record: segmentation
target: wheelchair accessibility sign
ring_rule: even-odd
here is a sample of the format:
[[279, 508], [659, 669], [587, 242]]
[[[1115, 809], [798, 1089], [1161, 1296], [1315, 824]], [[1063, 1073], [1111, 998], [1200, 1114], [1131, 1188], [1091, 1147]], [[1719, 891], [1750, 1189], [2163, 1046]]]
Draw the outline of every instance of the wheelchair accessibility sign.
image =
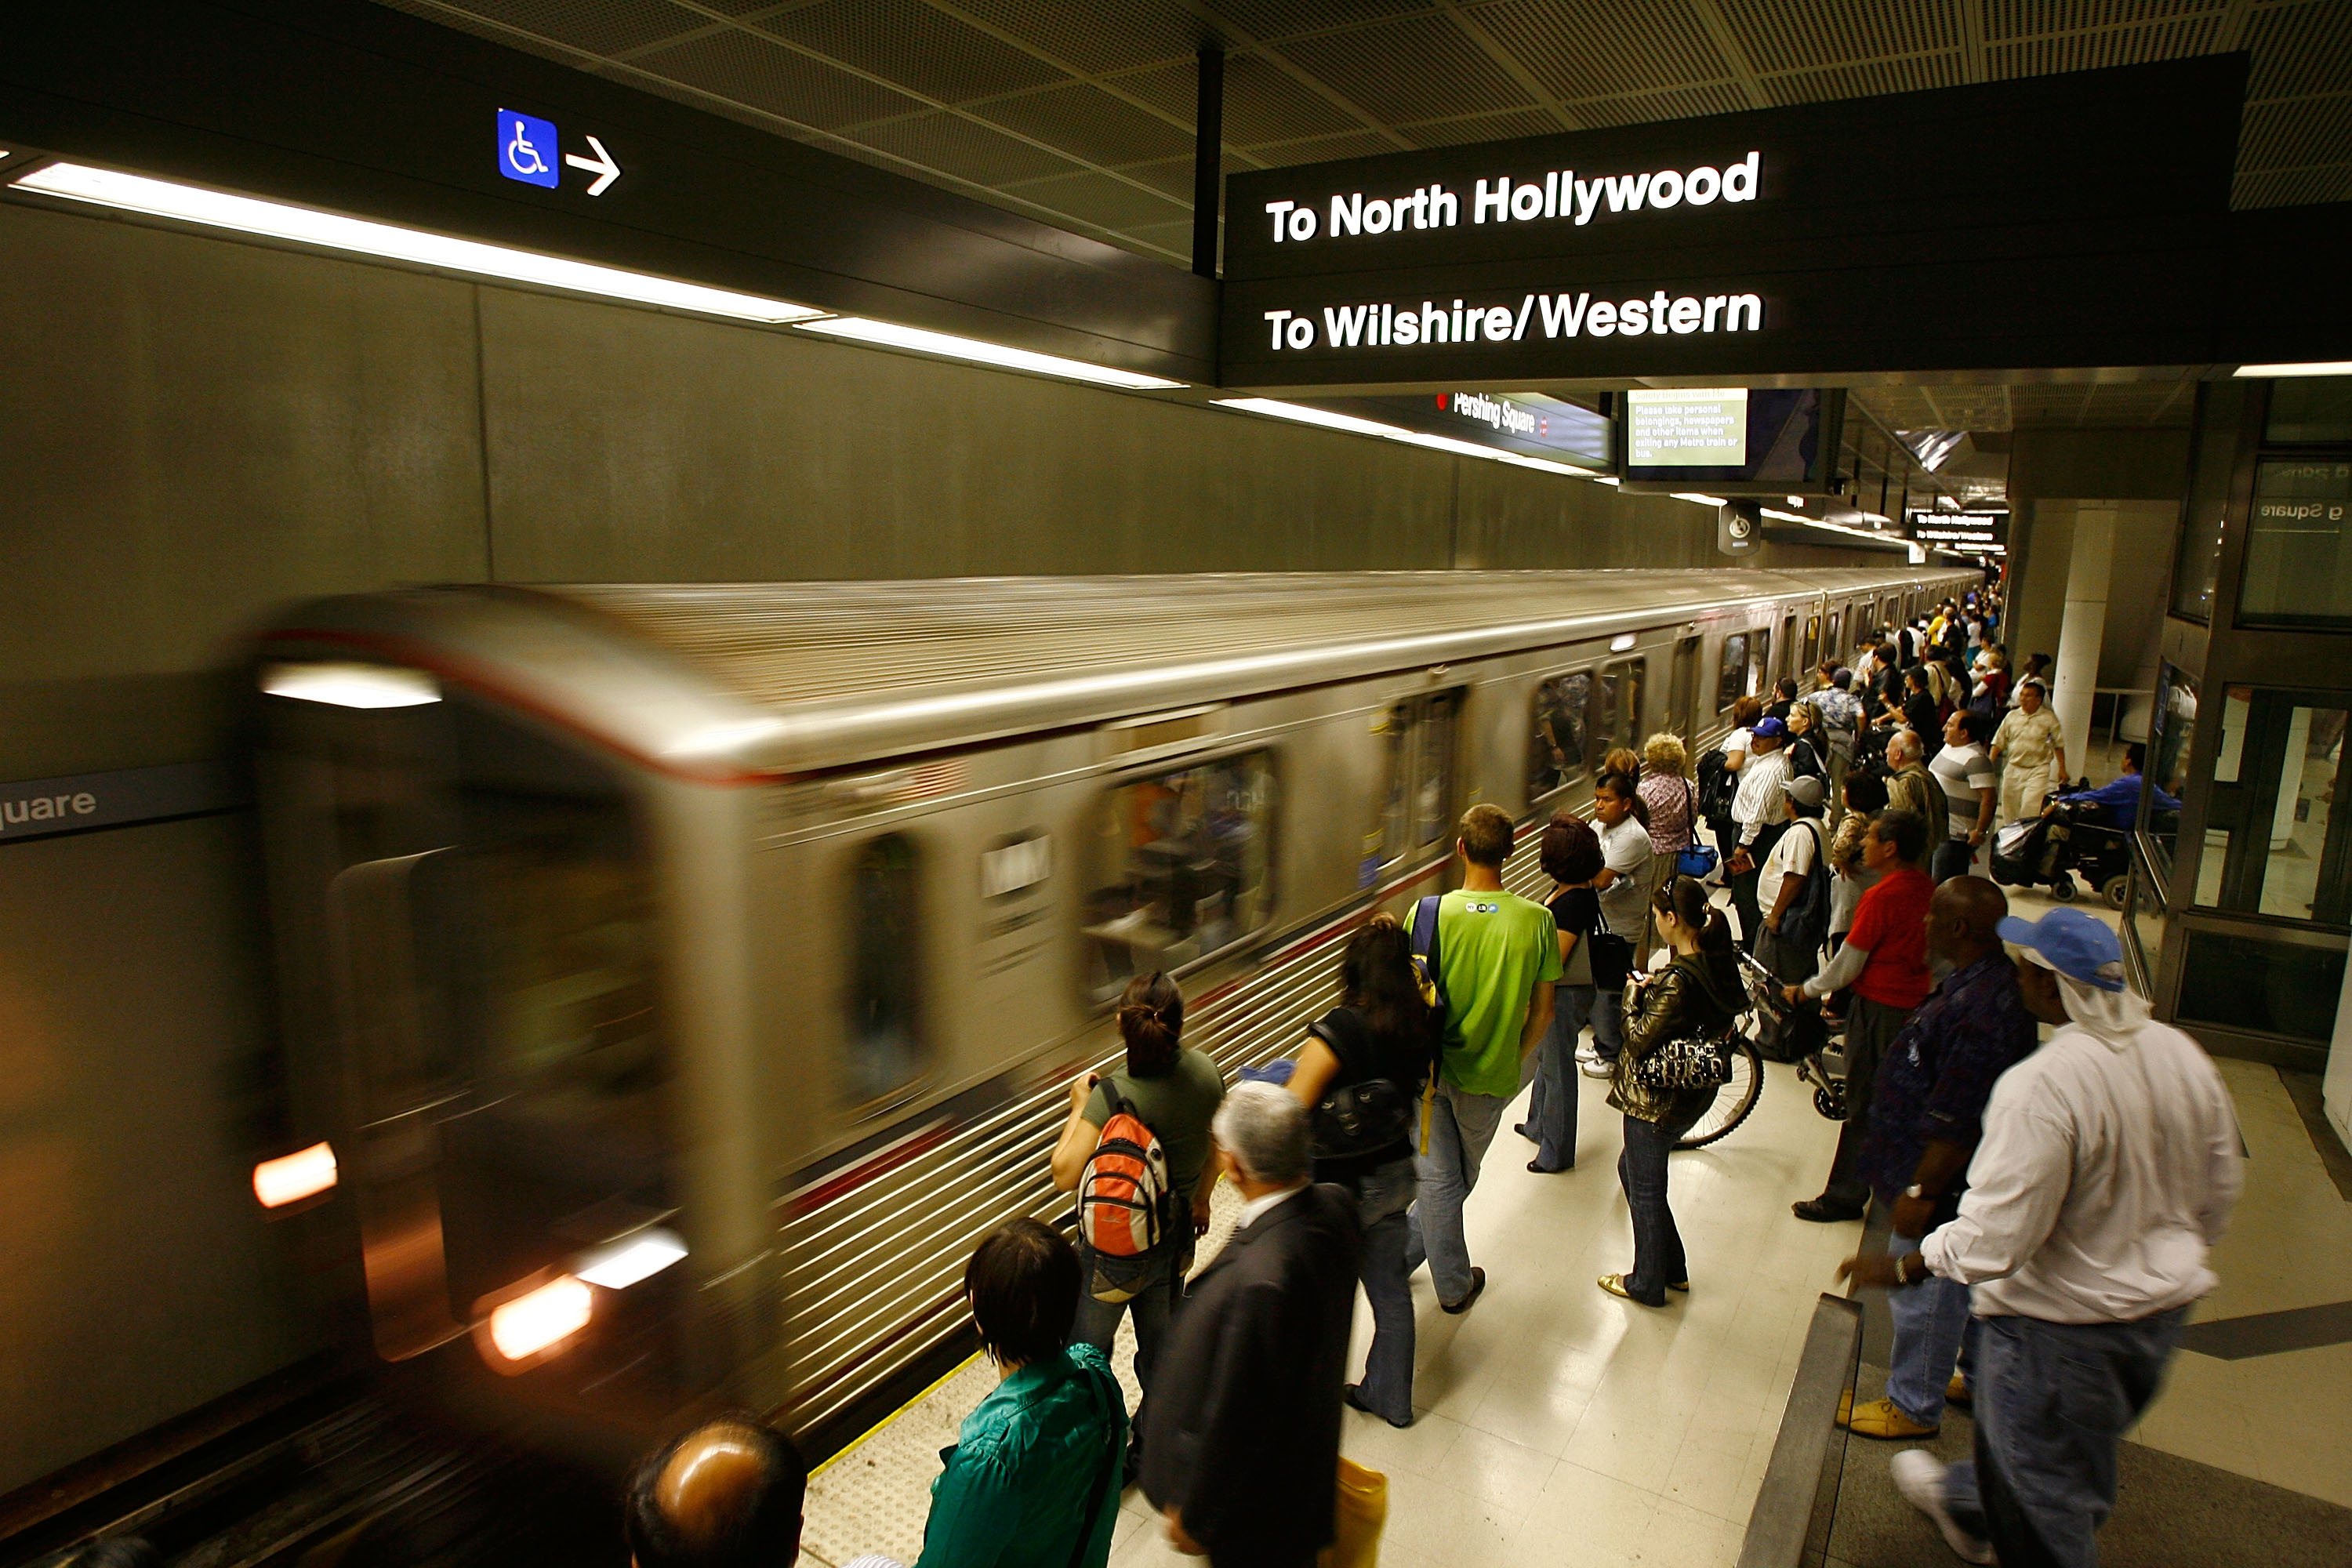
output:
[[592, 197], [603, 195], [621, 176], [622, 169], [595, 135], [584, 136], [589, 154], [562, 153], [558, 128], [550, 121], [501, 108], [497, 114], [496, 158], [499, 174], [509, 180], [553, 190], [561, 184], [561, 169], [567, 164], [593, 176], [584, 193]]

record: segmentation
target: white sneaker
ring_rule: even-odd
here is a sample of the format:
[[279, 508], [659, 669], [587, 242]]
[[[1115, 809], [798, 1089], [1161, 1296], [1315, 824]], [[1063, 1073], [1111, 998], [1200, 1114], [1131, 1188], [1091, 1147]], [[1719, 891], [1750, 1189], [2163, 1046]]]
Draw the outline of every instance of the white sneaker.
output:
[[1589, 1040], [1585, 1040], [1579, 1043], [1575, 1050], [1575, 1059], [1580, 1064], [1590, 1063], [1599, 1059], [1597, 1046]]
[[1611, 1079], [1613, 1075], [1613, 1064], [1595, 1058], [1580, 1061], [1580, 1069], [1584, 1076], [1598, 1079]]
[[1935, 1522], [1949, 1548], [1965, 1562], [1973, 1564], [1993, 1564], [1998, 1561], [1990, 1544], [1967, 1531], [1953, 1519], [1945, 1502], [1945, 1484], [1948, 1466], [1924, 1449], [1911, 1448], [1895, 1454], [1890, 1463], [1891, 1477], [1902, 1497]]

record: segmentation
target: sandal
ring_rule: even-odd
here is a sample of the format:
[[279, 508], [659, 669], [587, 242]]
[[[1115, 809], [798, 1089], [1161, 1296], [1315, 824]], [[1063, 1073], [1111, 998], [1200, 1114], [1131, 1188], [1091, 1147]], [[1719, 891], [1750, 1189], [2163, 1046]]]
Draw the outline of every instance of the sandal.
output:
[[1599, 1277], [1596, 1282], [1602, 1290], [1619, 1298], [1643, 1306], [1662, 1308], [1664, 1302], [1650, 1303], [1632, 1296], [1625, 1286], [1624, 1276], [1621, 1274], [1611, 1274]]

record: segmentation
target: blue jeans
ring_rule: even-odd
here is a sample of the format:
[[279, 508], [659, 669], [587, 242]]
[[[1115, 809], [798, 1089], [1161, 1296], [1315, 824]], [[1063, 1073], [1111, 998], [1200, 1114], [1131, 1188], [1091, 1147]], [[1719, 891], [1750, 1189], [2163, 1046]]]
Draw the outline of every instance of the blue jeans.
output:
[[1578, 1118], [1578, 1074], [1574, 1055], [1577, 1040], [1594, 1005], [1595, 991], [1591, 985], [1560, 984], [1555, 987], [1555, 1006], [1551, 1026], [1537, 1051], [1530, 1054], [1525, 1077], [1533, 1080], [1525, 1131], [1538, 1145], [1535, 1163], [1546, 1171], [1566, 1171], [1575, 1165]]
[[1417, 1178], [1414, 1161], [1407, 1158], [1379, 1166], [1358, 1183], [1359, 1217], [1363, 1228], [1364, 1250], [1360, 1274], [1373, 1317], [1373, 1333], [1358, 1394], [1360, 1404], [1395, 1424], [1412, 1422], [1416, 1326], [1406, 1259], [1410, 1237], [1408, 1212], [1414, 1200]]
[[1951, 1467], [1945, 1480], [1946, 1503], [1958, 1524], [1991, 1541], [2002, 1563], [2020, 1568], [2052, 1563], [2062, 1568], [2095, 1568], [2095, 1532], [2115, 1505], [2119, 1439], [2155, 1395], [2187, 1314], [2183, 1307], [2133, 1322], [2065, 1325], [2013, 1316], [1981, 1319], [1975, 1382], [1976, 1458]]
[[1180, 1237], [1164, 1239], [1161, 1253], [1147, 1261], [1143, 1285], [1127, 1300], [1105, 1303], [1089, 1292], [1095, 1275], [1095, 1255], [1082, 1240], [1076, 1245], [1082, 1274], [1078, 1307], [1072, 1331], [1072, 1342], [1092, 1344], [1108, 1356], [1122, 1316], [1132, 1310], [1137, 1342], [1134, 1368], [1141, 1393], [1129, 1430], [1139, 1440], [1156, 1363], [1182, 1297], [1185, 1279], [1193, 1255], [1191, 1212], [1187, 1205], [1177, 1211]]
[[1684, 1247], [1667, 1202], [1668, 1176], [1667, 1159], [1676, 1142], [1712, 1106], [1717, 1089], [1686, 1091], [1667, 1119], [1654, 1123], [1628, 1114], [1624, 1116], [1623, 1146], [1617, 1170], [1631, 1211], [1635, 1249], [1634, 1265], [1624, 1276], [1625, 1289], [1633, 1299], [1652, 1306], [1664, 1306], [1667, 1285], [1685, 1283], [1689, 1275]]
[[1931, 858], [1931, 878], [1938, 885], [1951, 879], [1968, 874], [1976, 851], [1964, 836], [1955, 838], [1948, 837], [1936, 847]]
[[[1889, 1290], [1885, 1295], [1895, 1331], [1885, 1392], [1899, 1411], [1914, 1422], [1931, 1427], [1939, 1426], [1948, 1383], [1967, 1342], [1974, 1337], [1968, 1286], [1931, 1275], [1919, 1284]], [[1887, 1251], [1898, 1258], [1917, 1249], [1919, 1239], [1889, 1235]]]
[[1623, 1044], [1623, 1009], [1624, 991], [1621, 989], [1595, 993], [1591, 1004], [1591, 1016], [1596, 1054], [1601, 1061], [1612, 1064], [1616, 1061]]
[[1418, 1194], [1410, 1214], [1406, 1265], [1408, 1274], [1426, 1260], [1441, 1303], [1458, 1303], [1469, 1295], [1474, 1283], [1463, 1223], [1463, 1210], [1507, 1103], [1504, 1098], [1473, 1093], [1441, 1079], [1433, 1110], [1428, 1152], [1417, 1156]]

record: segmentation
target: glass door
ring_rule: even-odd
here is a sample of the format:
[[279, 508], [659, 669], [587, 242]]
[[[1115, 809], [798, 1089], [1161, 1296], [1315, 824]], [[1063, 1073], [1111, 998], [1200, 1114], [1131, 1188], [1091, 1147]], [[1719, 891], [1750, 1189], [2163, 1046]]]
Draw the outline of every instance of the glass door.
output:
[[2226, 689], [2196, 901], [2199, 905], [2341, 928], [2352, 913], [2352, 864], [2347, 864], [2347, 815], [2336, 809], [2347, 715], [2352, 715], [2352, 693], [2321, 694], [2234, 687]]

